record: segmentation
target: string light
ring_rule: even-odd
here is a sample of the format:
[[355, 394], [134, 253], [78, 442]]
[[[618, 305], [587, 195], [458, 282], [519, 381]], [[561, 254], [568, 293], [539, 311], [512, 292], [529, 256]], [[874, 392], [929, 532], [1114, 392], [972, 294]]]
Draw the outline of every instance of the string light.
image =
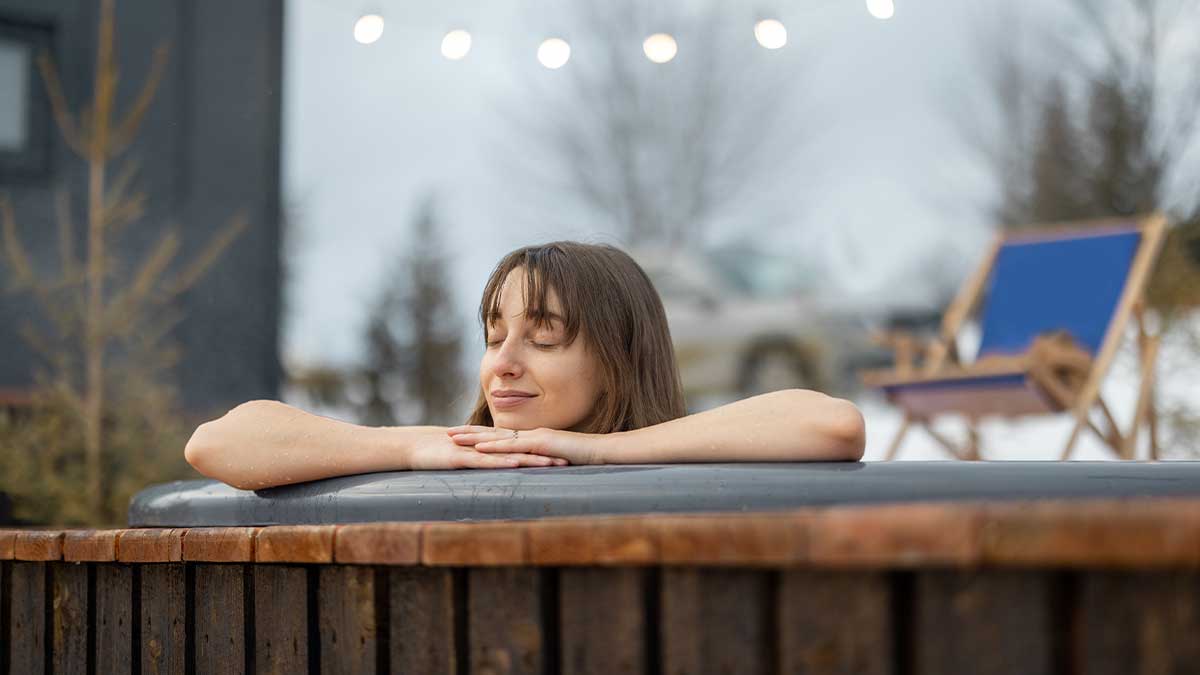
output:
[[646, 38], [643, 44], [643, 50], [648, 59], [655, 63], [662, 64], [670, 61], [677, 55], [677, 45], [675, 40], [671, 35], [663, 33], [656, 33]]
[[878, 19], [885, 20], [892, 18], [895, 12], [894, 0], [866, 0], [867, 9], [871, 15]]
[[442, 55], [446, 58], [452, 60], [460, 60], [470, 52], [472, 41], [470, 33], [464, 30], [457, 29], [449, 32], [444, 36], [441, 46]]
[[758, 43], [765, 48], [770, 49], [779, 49], [786, 45], [787, 41], [787, 32], [785, 27], [780, 21], [773, 19], [765, 19], [756, 23], [754, 29], [754, 34]]
[[571, 50], [570, 46], [565, 40], [558, 38], [549, 38], [542, 42], [537, 51], [537, 57], [539, 62], [545, 67], [549, 69], [557, 69], [566, 64], [570, 57]]
[[374, 43], [380, 39], [383, 33], [384, 27], [384, 20], [382, 16], [375, 14], [367, 14], [358, 18], [354, 25], [353, 31], [354, 39], [361, 44], [365, 45]]

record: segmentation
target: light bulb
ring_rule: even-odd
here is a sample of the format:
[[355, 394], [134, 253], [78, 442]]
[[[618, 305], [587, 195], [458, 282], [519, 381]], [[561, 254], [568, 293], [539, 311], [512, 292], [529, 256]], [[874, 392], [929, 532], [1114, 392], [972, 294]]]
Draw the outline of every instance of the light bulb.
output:
[[537, 51], [537, 57], [539, 62], [548, 69], [557, 69], [566, 64], [570, 57], [571, 47], [566, 41], [559, 38], [549, 38], [542, 42]]
[[870, 14], [878, 19], [885, 20], [892, 18], [895, 12], [894, 0], [866, 0], [867, 7]]
[[360, 17], [355, 23], [353, 31], [354, 39], [361, 44], [371, 44], [379, 40], [383, 34], [384, 26], [384, 20], [382, 16], [375, 14], [369, 14]]
[[755, 24], [754, 33], [756, 39], [760, 45], [768, 49], [778, 49], [786, 45], [787, 41], [787, 32], [785, 27], [780, 21], [773, 19], [765, 19]]
[[675, 40], [671, 35], [663, 33], [656, 33], [646, 38], [643, 44], [644, 53], [652, 62], [662, 64], [670, 61], [677, 55], [677, 45]]
[[453, 60], [459, 60], [465, 57], [470, 50], [472, 42], [470, 33], [464, 30], [458, 29], [449, 32], [444, 36], [441, 47], [442, 54], [445, 58]]

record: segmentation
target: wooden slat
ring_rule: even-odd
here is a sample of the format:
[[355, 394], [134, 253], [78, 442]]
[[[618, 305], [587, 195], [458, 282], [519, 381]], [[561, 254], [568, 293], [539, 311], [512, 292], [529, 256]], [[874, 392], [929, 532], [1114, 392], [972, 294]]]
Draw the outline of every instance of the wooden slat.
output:
[[210, 528], [190, 528], [182, 542], [182, 559], [186, 561], [207, 562], [253, 562], [255, 558], [255, 536], [261, 528], [253, 527], [214, 527]]
[[245, 638], [244, 633], [245, 619], [244, 566], [237, 564], [218, 564], [196, 563], [194, 576], [195, 630], [195, 656], [197, 673], [243, 673], [245, 669]]
[[344, 525], [337, 527], [334, 559], [339, 563], [368, 564], [409, 565], [418, 564], [420, 557], [421, 523], [365, 523]]
[[527, 525], [522, 522], [495, 522], [449, 523], [428, 523], [422, 533], [421, 552], [422, 563], [426, 565], [522, 565], [528, 560], [526, 531]]
[[255, 542], [255, 557], [258, 562], [328, 563], [333, 561], [335, 525], [298, 525], [263, 527], [257, 534]]
[[88, 565], [73, 563], [49, 563], [53, 568], [52, 575], [53, 581], [52, 602], [53, 620], [52, 655], [54, 673], [86, 673], [89, 658], [87, 637], [88, 629]]
[[894, 654], [891, 609], [891, 592], [885, 573], [862, 571], [835, 571], [787, 570], [782, 572], [778, 592], [780, 673], [840, 675], [888, 675], [893, 672]]
[[605, 568], [591, 567], [565, 569], [560, 572], [560, 628], [562, 672], [569, 674], [635, 674], [645, 672], [646, 625], [644, 609], [645, 585], [645, 571], [637, 568]]
[[96, 564], [95, 598], [96, 602], [95, 626], [96, 642], [96, 672], [113, 673], [125, 673], [133, 671], [133, 624], [132, 601], [133, 597], [132, 566], [118, 563]]
[[468, 618], [469, 667], [471, 672], [493, 672], [514, 675], [533, 675], [542, 673], [544, 661], [544, 629], [541, 622], [541, 570], [527, 567], [489, 567], [468, 569]]
[[842, 567], [908, 567], [932, 565], [970, 565], [978, 562], [981, 555], [979, 536], [983, 511], [969, 504], [912, 504], [839, 508], [818, 512], [812, 520], [808, 538], [808, 559], [815, 564]]
[[15, 550], [15, 541], [19, 530], [0, 530], [0, 560], [10, 560], [14, 558]]
[[166, 529], [134, 529], [121, 531], [117, 544], [117, 557], [120, 562], [130, 563], [180, 562], [182, 558], [182, 539], [187, 529], [177, 528]]
[[455, 608], [453, 571], [443, 568], [390, 568], [390, 664], [393, 673], [419, 673], [433, 675], [452, 675], [457, 672], [455, 645]]
[[19, 532], [15, 539], [14, 550], [14, 558], [18, 560], [39, 561], [62, 560], [62, 546], [64, 535], [63, 531], [24, 530]]
[[1200, 634], [1200, 573], [1189, 571], [1141, 571], [1087, 572], [1082, 575], [1078, 611], [1079, 672], [1095, 675], [1124, 675], [1130, 673], [1194, 673], [1200, 663], [1200, 642], [1195, 637]]
[[[304, 567], [289, 565], [254, 565], [255, 627], [255, 648], [256, 672], [284, 675], [290, 673], [301, 675], [308, 673], [308, 617], [311, 610], [308, 606], [307, 585], [308, 570]], [[281, 602], [286, 603], [286, 611], [281, 611]]]
[[804, 558], [807, 540], [805, 531], [811, 518], [803, 515], [765, 513], [752, 515], [688, 516], [666, 516], [657, 518], [654, 522], [661, 562], [668, 564], [711, 565], [783, 565], [796, 563]]
[[320, 652], [321, 672], [366, 674], [376, 672], [377, 658], [377, 626], [375, 612], [375, 568], [355, 565], [327, 565], [320, 567], [318, 615], [320, 623], [321, 647]]
[[10, 653], [10, 673], [42, 673], [46, 665], [45, 660], [46, 641], [52, 637], [46, 634], [46, 605], [45, 600], [47, 563], [41, 562], [23, 562], [12, 562], [10, 619], [11, 633], [9, 641]]
[[111, 562], [117, 560], [117, 542], [120, 530], [72, 530], [66, 532], [63, 541], [63, 560], [70, 561], [86, 561]]
[[589, 529], [592, 540], [593, 563], [603, 565], [636, 565], [656, 563], [660, 558], [659, 544], [652, 522], [653, 516], [625, 516], [623, 517], [603, 517], [594, 519]]
[[1027, 504], [994, 505], [987, 507], [981, 531], [982, 554], [985, 562], [1008, 565], [1063, 565], [1077, 567], [1119, 567], [1200, 566], [1200, 504], [1192, 500], [1157, 500], [1143, 499], [1101, 502], [1090, 501], [1056, 501]]
[[148, 675], [181, 675], [185, 672], [186, 620], [186, 576], [183, 563], [142, 565], [140, 569], [141, 580], [140, 587], [141, 673]]
[[1035, 675], [1054, 672], [1054, 639], [1068, 627], [1056, 625], [1052, 614], [1051, 577], [1049, 572], [935, 570], [917, 572], [914, 596], [915, 624], [912, 648], [915, 654], [916, 672], [932, 675], [970, 673], [1005, 675], [1012, 673]]
[[769, 573], [763, 571], [681, 567], [662, 569], [660, 615], [662, 671], [668, 673], [768, 673], [774, 670], [774, 636], [769, 620], [771, 603]]

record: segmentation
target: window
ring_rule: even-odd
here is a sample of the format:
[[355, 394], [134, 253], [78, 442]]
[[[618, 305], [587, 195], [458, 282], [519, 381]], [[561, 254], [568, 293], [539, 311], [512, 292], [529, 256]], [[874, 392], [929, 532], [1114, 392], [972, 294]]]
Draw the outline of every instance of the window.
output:
[[51, 30], [43, 25], [13, 20], [0, 16], [0, 183], [18, 179], [38, 179], [48, 175], [52, 124], [49, 104], [37, 70], [36, 61], [38, 53], [51, 46]]

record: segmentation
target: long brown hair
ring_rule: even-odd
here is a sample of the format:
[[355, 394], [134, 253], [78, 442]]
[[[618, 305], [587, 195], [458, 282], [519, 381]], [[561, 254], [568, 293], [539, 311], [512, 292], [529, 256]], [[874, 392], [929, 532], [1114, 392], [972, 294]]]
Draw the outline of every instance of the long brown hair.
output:
[[[674, 350], [661, 299], [643, 269], [626, 253], [610, 245], [561, 241], [521, 248], [508, 254], [495, 267], [485, 287], [479, 309], [485, 344], [488, 339], [488, 327], [500, 312], [500, 290], [511, 270], [525, 268], [525, 318], [540, 323], [548, 322], [548, 292], [553, 289], [562, 304], [566, 345], [583, 335], [587, 351], [596, 360], [601, 376], [601, 393], [592, 412], [578, 428], [585, 433], [610, 433], [645, 427], [684, 416], [686, 411]], [[493, 420], [482, 390], [467, 424], [493, 426]]]

